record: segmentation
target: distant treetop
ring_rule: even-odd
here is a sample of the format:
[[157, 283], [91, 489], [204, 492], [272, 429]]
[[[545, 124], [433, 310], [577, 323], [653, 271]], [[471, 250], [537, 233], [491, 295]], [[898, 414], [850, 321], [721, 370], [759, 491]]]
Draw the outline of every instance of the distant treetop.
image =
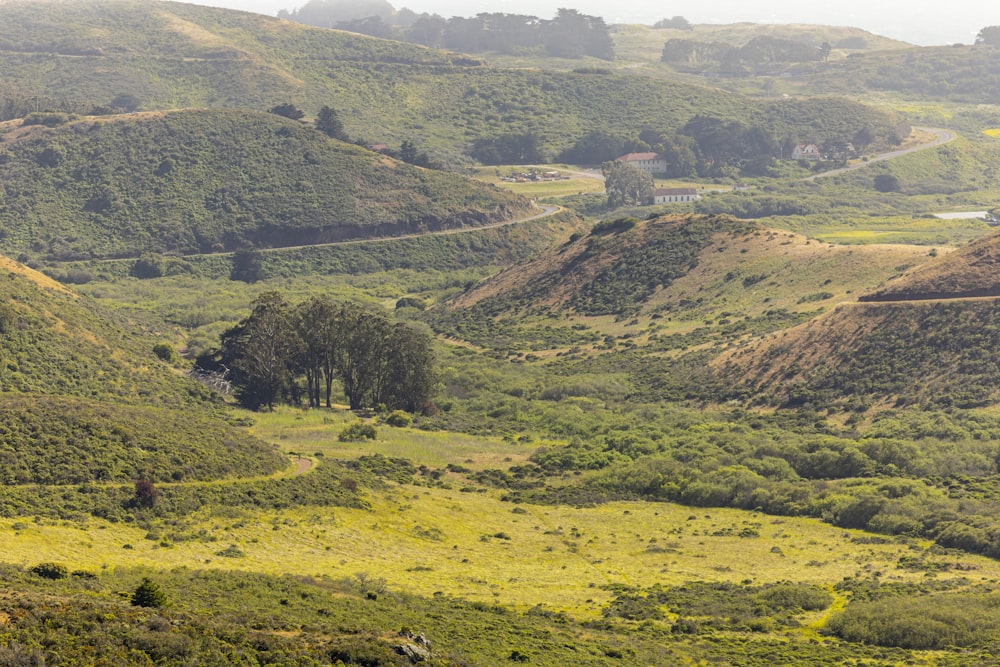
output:
[[693, 26], [687, 19], [682, 16], [675, 16], [668, 19], [666, 18], [662, 19], [654, 24], [653, 28], [662, 29], [692, 30]]
[[976, 45], [985, 46], [1000, 46], [1000, 25], [995, 26], [988, 26], [981, 29], [977, 36], [975, 43]]

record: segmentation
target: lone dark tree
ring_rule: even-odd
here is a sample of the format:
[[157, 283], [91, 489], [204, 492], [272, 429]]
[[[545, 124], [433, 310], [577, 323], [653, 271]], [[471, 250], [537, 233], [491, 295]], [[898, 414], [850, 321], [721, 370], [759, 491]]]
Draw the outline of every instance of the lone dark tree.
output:
[[149, 509], [154, 507], [158, 501], [159, 492], [151, 481], [144, 479], [135, 480], [133, 501], [135, 506], [139, 508]]
[[294, 120], [300, 120], [305, 116], [304, 112], [291, 103], [284, 103], [275, 106], [268, 110], [270, 113], [288, 118]]
[[832, 51], [832, 45], [828, 42], [824, 41], [819, 48], [819, 59], [825, 62], [828, 61]]
[[410, 164], [426, 168], [431, 166], [431, 161], [426, 152], [420, 151], [412, 141], [404, 140], [398, 152], [391, 152], [392, 156]]
[[620, 161], [607, 161], [602, 166], [602, 171], [605, 178], [605, 183], [609, 207], [618, 207], [633, 204], [643, 204], [652, 198], [654, 185], [652, 176], [647, 172]]
[[901, 189], [901, 184], [897, 176], [889, 174], [880, 174], [874, 177], [874, 188], [879, 192], [887, 193], [892, 192], [899, 192]]
[[336, 139], [343, 141], [348, 141], [348, 136], [345, 131], [343, 124], [339, 117], [338, 113], [332, 108], [328, 106], [324, 106], [320, 110], [316, 117], [315, 124], [316, 129], [330, 137]]
[[256, 283], [264, 277], [263, 266], [263, 259], [259, 250], [252, 248], [237, 250], [232, 256], [231, 265], [230, 279], [236, 281], [241, 281], [250, 284]]
[[166, 605], [166, 597], [158, 585], [148, 578], [143, 578], [142, 582], [135, 590], [131, 598], [131, 605], [136, 606], [154, 608], [162, 607]]

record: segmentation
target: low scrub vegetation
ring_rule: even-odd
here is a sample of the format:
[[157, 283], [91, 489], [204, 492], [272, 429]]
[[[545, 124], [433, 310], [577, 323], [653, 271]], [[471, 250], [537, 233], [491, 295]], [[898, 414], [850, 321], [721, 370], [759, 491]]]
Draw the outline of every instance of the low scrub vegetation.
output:
[[[441, 171], [421, 170], [331, 139], [317, 131], [273, 114], [232, 111], [179, 111], [156, 115], [80, 121], [8, 143], [0, 170], [5, 184], [4, 210], [17, 213], [0, 247], [9, 254], [27, 253], [59, 260], [139, 256], [148, 253], [195, 254], [237, 249], [243, 246], [291, 246], [499, 222], [526, 213], [531, 207], [520, 198]], [[135, 263], [131, 271], [142, 278], [184, 269], [184, 264], [148, 260]], [[54, 199], [41, 193], [56, 192]]]

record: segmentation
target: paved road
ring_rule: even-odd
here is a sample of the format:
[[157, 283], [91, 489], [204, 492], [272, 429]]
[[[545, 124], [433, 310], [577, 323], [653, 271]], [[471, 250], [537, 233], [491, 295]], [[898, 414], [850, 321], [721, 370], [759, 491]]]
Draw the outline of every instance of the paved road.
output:
[[[563, 207], [552, 205], [536, 205], [540, 212], [524, 217], [482, 225], [416, 233], [402, 235], [337, 241], [318, 244], [309, 244], [294, 246], [283, 246], [271, 248], [259, 248], [260, 252], [265, 253], [331, 246], [364, 244], [393, 241], [420, 237], [469, 233], [524, 223], [553, 215], [563, 210]], [[200, 253], [182, 256], [186, 258], [193, 259], [209, 256], [221, 257], [232, 256], [232, 252]], [[108, 263], [126, 261], [132, 261], [127, 258], [108, 258], [91, 261], [101, 263]]]
[[[296, 246], [286, 246], [260, 249], [261, 252], [274, 252], [330, 246], [366, 244], [371, 243], [396, 241], [401, 239], [420, 238], [430, 236], [438, 236], [477, 232], [482, 230], [498, 228], [532, 221], [553, 215], [563, 210], [561, 206], [549, 205], [537, 205], [541, 212], [524, 217], [483, 225], [448, 229], [393, 236], [337, 241], [319, 244], [311, 244]], [[218, 253], [217, 256], [231, 255], [233, 253]], [[202, 255], [195, 255], [191, 257], [204, 256]]]
[[803, 181], [813, 181], [819, 178], [824, 178], [863, 168], [875, 163], [900, 157], [905, 155], [939, 146], [952, 141], [956, 138], [956, 134], [949, 130], [939, 128], [915, 127], [916, 130], [934, 134], [935, 138], [933, 141], [904, 149], [883, 153], [870, 158], [866, 161], [861, 162], [841, 168], [813, 175], [803, 179]]

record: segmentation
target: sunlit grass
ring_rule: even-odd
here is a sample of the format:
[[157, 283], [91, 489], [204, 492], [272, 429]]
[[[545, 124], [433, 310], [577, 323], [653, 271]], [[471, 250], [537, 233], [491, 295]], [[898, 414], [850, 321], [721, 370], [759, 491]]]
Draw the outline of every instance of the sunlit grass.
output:
[[[839, 244], [902, 244], [925, 245], [947, 245], [957, 242], [954, 236], [937, 233], [930, 233], [911, 230], [860, 230], [854, 229], [815, 233], [815, 238], [822, 241]], [[970, 234], [961, 241], [972, 240], [982, 235]]]
[[[924, 552], [926, 543], [860, 544], [850, 541], [864, 533], [833, 528], [816, 520], [776, 518], [738, 510], [691, 508], [668, 504], [618, 502], [591, 508], [514, 505], [500, 501], [494, 493], [464, 493], [456, 489], [395, 487], [371, 497], [373, 510], [313, 509], [259, 513], [228, 512], [194, 517], [193, 527], [206, 529], [205, 540], [168, 544], [138, 528], [91, 521], [83, 528], [74, 524], [0, 524], [0, 560], [29, 566], [46, 560], [93, 571], [124, 566], [212, 568], [350, 578], [361, 572], [386, 579], [389, 589], [430, 596], [436, 593], [528, 609], [539, 604], [583, 618], [596, 618], [611, 595], [605, 585], [679, 585], [693, 580], [759, 584], [788, 580], [829, 586], [848, 576], [880, 573], [884, 581], [920, 581], [926, 573], [896, 569], [900, 557]], [[926, 554], [929, 561], [960, 562], [975, 573], [974, 579], [1000, 577], [1000, 563], [979, 556]], [[217, 553], [235, 544], [246, 557], [229, 559]], [[938, 579], [969, 576], [969, 570], [937, 574]]]
[[[971, 219], [942, 219], [931, 217], [915, 217], [896, 216], [892, 217], [849, 220], [838, 222], [805, 218], [774, 220], [779, 225], [788, 227], [817, 240], [839, 244], [893, 244], [959, 246], [990, 233], [992, 229], [982, 221]], [[950, 209], [946, 204], [937, 209], [942, 213]]]
[[414, 428], [396, 428], [383, 424], [377, 424], [377, 439], [373, 441], [353, 442], [342, 442], [338, 440], [339, 433], [348, 423], [358, 418], [346, 409], [297, 410], [290, 408], [279, 408], [272, 412], [254, 415], [254, 434], [279, 446], [284, 450], [309, 455], [317, 454], [334, 458], [355, 458], [362, 455], [377, 453], [387, 456], [406, 458], [420, 465], [443, 467], [452, 462], [471, 468], [507, 466], [514, 461], [522, 461], [540, 445], [517, 445], [498, 438], [489, 438], [445, 431], [425, 431]]

